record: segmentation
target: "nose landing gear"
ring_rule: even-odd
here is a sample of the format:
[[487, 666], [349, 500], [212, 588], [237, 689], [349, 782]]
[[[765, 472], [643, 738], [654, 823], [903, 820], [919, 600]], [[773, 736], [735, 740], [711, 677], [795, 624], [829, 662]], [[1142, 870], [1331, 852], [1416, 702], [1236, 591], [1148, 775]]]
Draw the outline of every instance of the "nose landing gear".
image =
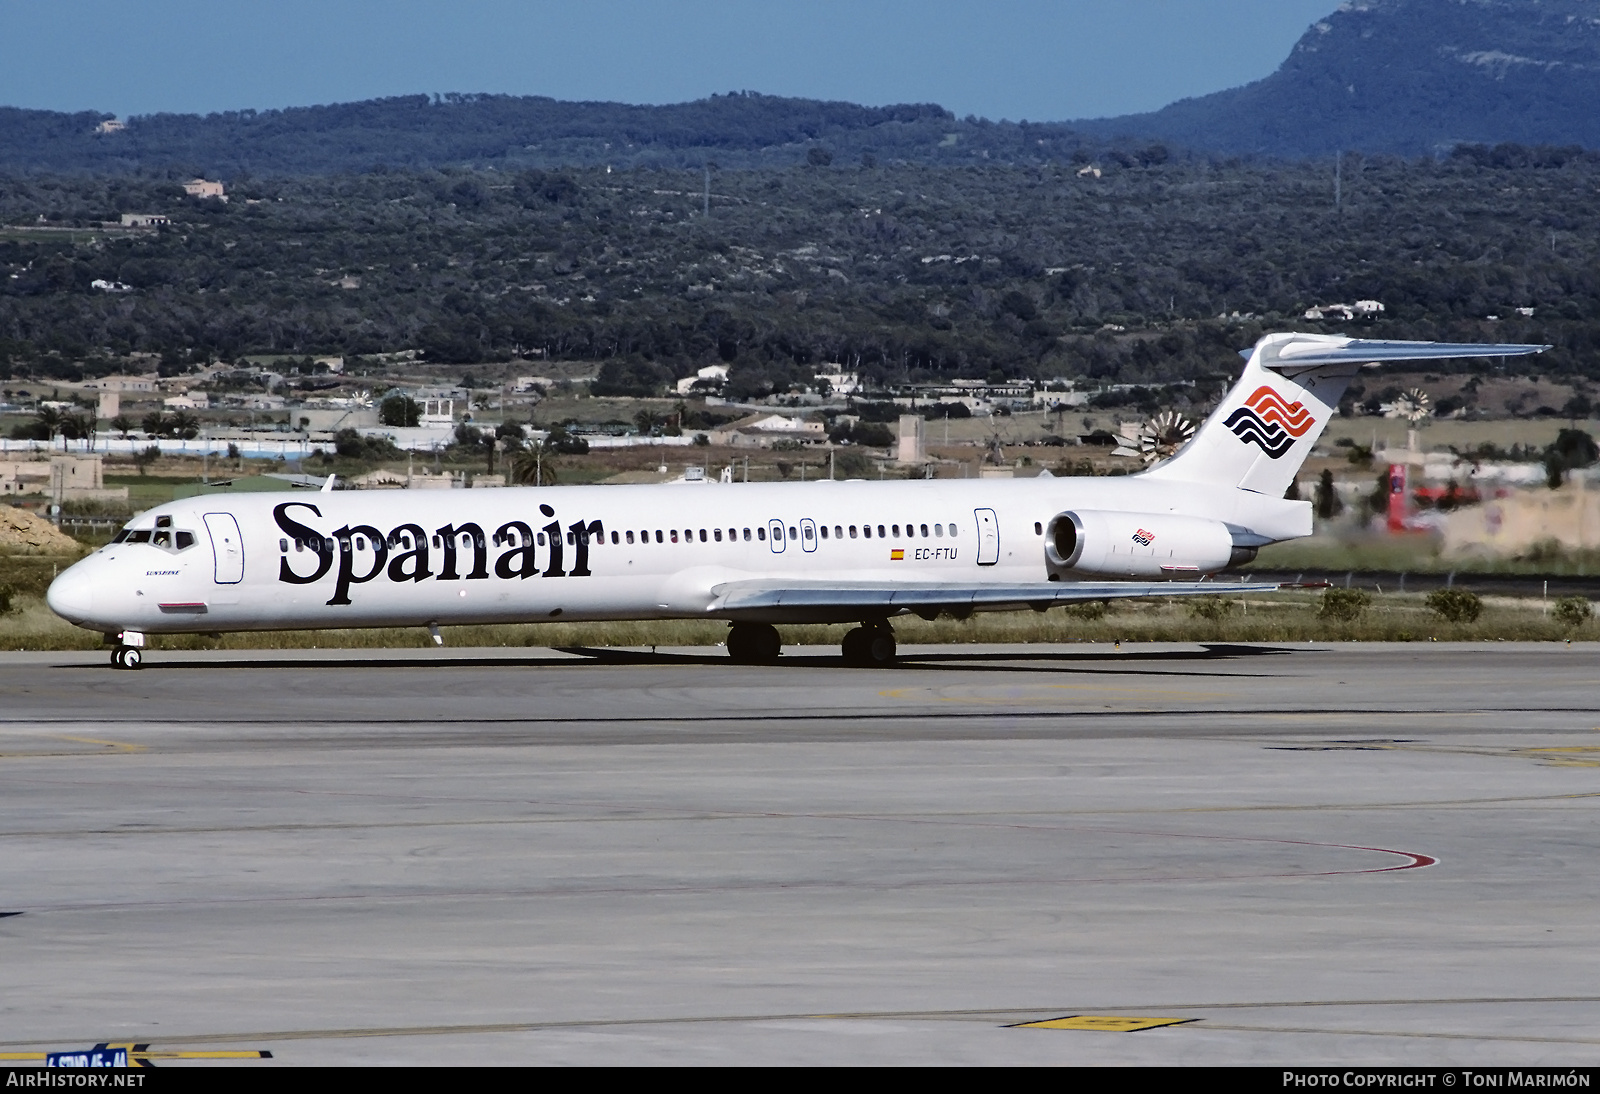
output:
[[119, 669], [136, 670], [142, 666], [142, 657], [141, 648], [146, 640], [143, 632], [125, 631], [119, 633], [106, 635], [105, 640], [113, 645], [110, 659], [113, 666]]
[[847, 664], [859, 667], [886, 667], [894, 662], [897, 648], [893, 632], [887, 622], [877, 622], [864, 625], [847, 633], [842, 643], [842, 653]]

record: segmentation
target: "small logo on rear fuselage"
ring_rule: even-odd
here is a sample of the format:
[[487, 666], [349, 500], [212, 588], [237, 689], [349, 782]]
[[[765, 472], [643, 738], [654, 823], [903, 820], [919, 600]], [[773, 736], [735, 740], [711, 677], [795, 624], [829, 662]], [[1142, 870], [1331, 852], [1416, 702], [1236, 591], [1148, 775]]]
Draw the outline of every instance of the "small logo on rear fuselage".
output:
[[1155, 537], [1155, 533], [1139, 528], [1131, 537], [1134, 542], [1142, 546], [1148, 547], [1152, 544]]

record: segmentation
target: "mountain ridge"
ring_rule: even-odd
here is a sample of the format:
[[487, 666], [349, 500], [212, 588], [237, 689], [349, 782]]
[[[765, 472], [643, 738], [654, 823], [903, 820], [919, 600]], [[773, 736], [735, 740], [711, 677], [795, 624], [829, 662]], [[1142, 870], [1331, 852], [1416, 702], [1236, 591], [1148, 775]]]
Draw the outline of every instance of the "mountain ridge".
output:
[[1325, 155], [1341, 150], [1412, 155], [1436, 153], [1461, 143], [1600, 146], [1600, 0], [1350, 0], [1308, 29], [1276, 72], [1255, 83], [1177, 102], [1150, 113], [1069, 122], [1074, 129], [1102, 139], [1159, 139], [1214, 152], [1295, 157]]

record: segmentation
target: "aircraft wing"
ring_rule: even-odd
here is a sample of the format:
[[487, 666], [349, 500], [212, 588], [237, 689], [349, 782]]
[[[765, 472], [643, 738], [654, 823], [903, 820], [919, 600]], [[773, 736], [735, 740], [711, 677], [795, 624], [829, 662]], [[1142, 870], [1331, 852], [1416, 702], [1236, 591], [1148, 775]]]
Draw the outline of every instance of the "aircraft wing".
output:
[[1053, 605], [1092, 600], [1275, 592], [1284, 587], [1278, 583], [1238, 583], [1151, 581], [1045, 582], [1000, 585], [926, 584], [890, 582], [777, 583], [765, 579], [723, 583], [711, 589], [715, 599], [708, 613], [723, 618], [781, 622], [854, 622], [866, 617], [910, 612], [931, 620], [943, 612], [962, 617], [972, 612], [1031, 608], [1041, 612]]

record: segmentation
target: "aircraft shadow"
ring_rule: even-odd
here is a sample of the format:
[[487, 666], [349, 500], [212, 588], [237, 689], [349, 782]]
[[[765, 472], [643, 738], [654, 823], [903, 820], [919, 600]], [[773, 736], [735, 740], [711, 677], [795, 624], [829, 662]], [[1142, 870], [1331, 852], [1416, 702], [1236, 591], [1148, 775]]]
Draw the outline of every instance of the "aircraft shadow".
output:
[[[189, 660], [180, 652], [146, 658], [142, 671], [240, 670], [386, 668], [532, 668], [616, 665], [686, 665], [731, 666], [725, 652], [713, 647], [703, 653], [572, 646], [554, 648], [562, 657], [535, 654], [507, 657], [442, 656], [434, 657], [363, 656], [358, 659], [324, 658]], [[1233, 644], [1202, 644], [1198, 650], [1109, 652], [979, 652], [921, 653], [901, 656], [892, 670], [904, 672], [937, 671], [960, 665], [965, 671], [1009, 673], [1085, 672], [1142, 675], [1225, 675], [1172, 669], [1153, 669], [1158, 664], [1236, 661], [1308, 652], [1292, 647]], [[775, 667], [841, 668], [844, 662], [839, 652], [786, 654]], [[1118, 669], [1125, 665], [1146, 666], [1136, 669]], [[85, 668], [81, 665], [61, 665], [65, 668]], [[109, 663], [102, 668], [115, 671]]]

